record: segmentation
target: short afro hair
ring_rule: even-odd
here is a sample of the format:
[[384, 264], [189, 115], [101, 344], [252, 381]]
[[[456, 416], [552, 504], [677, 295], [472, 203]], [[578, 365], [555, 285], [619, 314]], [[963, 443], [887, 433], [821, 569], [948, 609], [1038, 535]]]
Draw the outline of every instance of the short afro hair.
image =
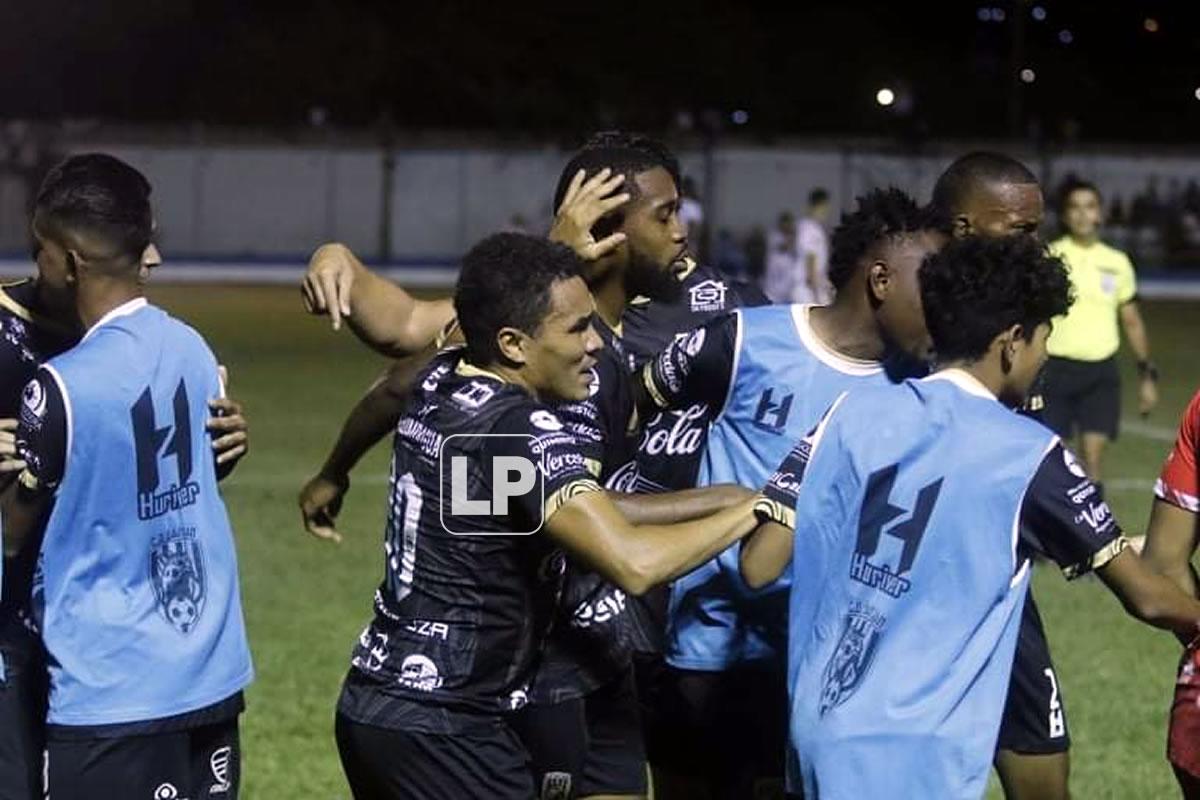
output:
[[638, 191], [634, 178], [637, 174], [660, 167], [668, 171], [678, 190], [683, 187], [678, 160], [664, 143], [647, 135], [618, 131], [606, 131], [593, 134], [572, 157], [564, 167], [555, 190], [553, 201], [553, 210], [556, 214], [577, 171], [583, 169], [588, 178], [607, 167], [615, 174], [624, 174], [625, 183], [621, 190], [636, 198]]
[[989, 151], [976, 151], [958, 158], [938, 178], [933, 191], [932, 204], [943, 216], [952, 217], [961, 210], [971, 192], [978, 190], [980, 186], [1004, 183], [1023, 185], [1039, 185], [1037, 177], [1020, 161], [1001, 153]]
[[1038, 240], [1028, 234], [997, 238], [972, 236], [953, 241], [925, 260], [918, 272], [924, 315], [939, 361], [976, 360], [985, 355], [997, 335], [1019, 323], [1030, 339], [1038, 326], [1066, 313], [1073, 301], [1071, 284], [1063, 262], [1050, 254]]
[[884, 240], [928, 230], [941, 229], [935, 216], [926, 208], [921, 207], [908, 195], [899, 189], [893, 187], [885, 189], [875, 189], [858, 198], [856, 210], [842, 215], [840, 223], [832, 234], [829, 272], [828, 277], [835, 289], [839, 290], [847, 284], [854, 272], [873, 249]]
[[541, 238], [517, 233], [497, 233], [480, 240], [463, 258], [453, 301], [458, 322], [463, 332], [470, 362], [482, 367], [505, 362], [495, 339], [502, 328], [512, 327], [531, 335], [536, 334], [549, 310], [551, 289], [554, 282], [579, 276], [582, 268], [581, 262], [569, 248]]

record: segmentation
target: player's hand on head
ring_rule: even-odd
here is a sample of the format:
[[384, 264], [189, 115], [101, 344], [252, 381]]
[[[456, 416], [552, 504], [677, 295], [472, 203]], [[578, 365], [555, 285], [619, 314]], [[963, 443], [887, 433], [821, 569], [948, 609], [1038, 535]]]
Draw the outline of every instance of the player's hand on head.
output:
[[325, 244], [315, 251], [310, 260], [301, 288], [305, 308], [310, 314], [330, 316], [333, 329], [340, 330], [342, 318], [351, 316], [350, 293], [355, 277], [355, 257], [343, 244]]
[[6, 419], [0, 419], [0, 476], [20, 472], [28, 465], [17, 457], [16, 432], [19, 423], [17, 419]]
[[586, 261], [598, 260], [611, 252], [626, 240], [625, 234], [617, 232], [597, 241], [592, 233], [593, 227], [604, 217], [628, 202], [632, 196], [627, 192], [615, 193], [626, 180], [623, 174], [613, 175], [609, 168], [604, 168], [587, 180], [585, 170], [578, 171], [572, 180], [557, 213], [549, 236], [551, 240], [570, 247], [579, 257]]
[[317, 538], [340, 543], [343, 537], [335, 528], [335, 521], [349, 487], [349, 476], [332, 476], [320, 473], [307, 482], [301, 490], [298, 500], [305, 530]]

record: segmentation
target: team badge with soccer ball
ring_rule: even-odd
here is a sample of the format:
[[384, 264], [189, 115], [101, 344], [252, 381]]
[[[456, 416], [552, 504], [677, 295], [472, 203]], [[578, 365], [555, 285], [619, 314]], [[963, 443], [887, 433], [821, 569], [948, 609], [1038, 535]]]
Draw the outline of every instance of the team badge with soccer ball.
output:
[[167, 622], [181, 634], [190, 634], [198, 622], [204, 607], [206, 588], [205, 575], [200, 545], [192, 529], [154, 538], [152, 542], [150, 561], [151, 580], [160, 610]]

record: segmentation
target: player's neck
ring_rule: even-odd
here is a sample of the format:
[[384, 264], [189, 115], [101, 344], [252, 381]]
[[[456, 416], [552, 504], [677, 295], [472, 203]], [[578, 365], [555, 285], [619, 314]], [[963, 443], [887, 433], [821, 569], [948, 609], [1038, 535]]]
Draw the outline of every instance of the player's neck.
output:
[[1000, 397], [1003, 393], [1006, 383], [1006, 377], [1002, 368], [995, 360], [986, 357], [975, 361], [956, 361], [938, 365], [937, 372], [948, 370], [958, 370], [972, 377], [995, 397]]
[[849, 302], [839, 302], [835, 300], [833, 304], [825, 306], [814, 306], [809, 313], [810, 326], [821, 342], [840, 355], [859, 360], [879, 361], [885, 356], [886, 345], [868, 308], [860, 308]]
[[610, 329], [616, 329], [619, 325], [628, 301], [626, 286], [622, 276], [617, 270], [610, 270], [599, 277], [594, 283], [589, 282], [589, 288], [593, 296], [598, 316], [607, 324]]
[[92, 280], [85, 286], [81, 286], [77, 298], [76, 306], [80, 322], [84, 331], [88, 331], [108, 313], [130, 301], [143, 296], [141, 284], [109, 279]]

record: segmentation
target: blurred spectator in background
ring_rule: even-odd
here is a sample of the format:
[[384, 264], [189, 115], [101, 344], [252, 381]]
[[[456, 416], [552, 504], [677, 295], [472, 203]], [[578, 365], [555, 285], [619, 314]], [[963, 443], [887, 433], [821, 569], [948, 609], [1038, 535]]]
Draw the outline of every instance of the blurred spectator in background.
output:
[[829, 250], [829, 240], [826, 228], [830, 207], [828, 191], [821, 186], [810, 191], [806, 213], [797, 224], [797, 254], [802, 276], [794, 290], [791, 302], [826, 304], [832, 299], [832, 289], [827, 277]]
[[1136, 300], [1137, 290], [1134, 268], [1127, 254], [1100, 241], [1101, 192], [1091, 183], [1077, 180], [1064, 186], [1060, 196], [1060, 220], [1067, 234], [1050, 244], [1050, 250], [1067, 264], [1076, 299], [1067, 315], [1056, 320], [1047, 347], [1050, 357], [1045, 368], [1044, 421], [1067, 441], [1078, 431], [1087, 474], [1098, 483], [1102, 478], [1102, 458], [1106, 444], [1117, 437], [1120, 414], [1120, 385], [1116, 357], [1122, 328], [1139, 364], [1139, 411], [1145, 416], [1157, 403], [1157, 371], [1151, 361], [1148, 337]]
[[773, 303], [791, 303], [799, 287], [804, 283], [801, 264], [798, 257], [797, 244], [798, 240], [795, 216], [789, 211], [784, 211], [779, 215], [776, 225], [767, 233], [764, 291]]
[[716, 241], [714, 262], [717, 268], [730, 277], [739, 280], [749, 280], [751, 276], [750, 262], [747, 253], [730, 230], [723, 228], [718, 232]]

